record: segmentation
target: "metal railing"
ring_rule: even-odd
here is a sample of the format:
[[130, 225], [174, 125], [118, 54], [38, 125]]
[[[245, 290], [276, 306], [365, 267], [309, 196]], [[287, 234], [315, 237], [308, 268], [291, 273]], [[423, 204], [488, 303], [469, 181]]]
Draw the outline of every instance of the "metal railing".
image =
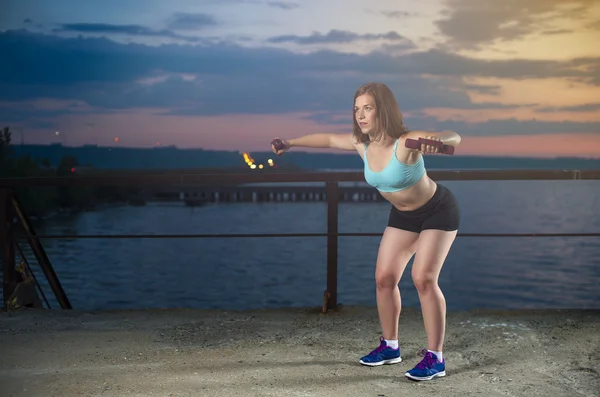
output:
[[[337, 307], [338, 237], [381, 236], [382, 233], [339, 233], [338, 228], [339, 182], [364, 182], [363, 172], [312, 172], [288, 174], [282, 173], [216, 174], [188, 173], [180, 171], [171, 171], [158, 174], [112, 175], [108, 177], [103, 175], [56, 177], [0, 178], [0, 248], [3, 254], [3, 288], [5, 303], [14, 290], [15, 276], [15, 240], [13, 219], [17, 218], [23, 227], [30, 245], [62, 309], [70, 309], [71, 305], [52, 268], [40, 242], [41, 239], [122, 239], [145, 238], [159, 239], [172, 238], [245, 238], [268, 237], [327, 237], [327, 250], [326, 261], [327, 265], [326, 288], [323, 301], [323, 312]], [[131, 234], [109, 235], [37, 235], [28, 220], [14, 193], [14, 189], [38, 187], [83, 187], [116, 186], [142, 187], [155, 186], [171, 187], [182, 186], [229, 186], [241, 184], [263, 183], [266, 182], [292, 183], [313, 182], [323, 182], [326, 186], [327, 218], [327, 229], [325, 233], [203, 234]], [[600, 170], [429, 170], [428, 175], [434, 180], [461, 181], [494, 180], [498, 181], [517, 180], [600, 180]], [[457, 233], [461, 237], [600, 237], [599, 233]]]

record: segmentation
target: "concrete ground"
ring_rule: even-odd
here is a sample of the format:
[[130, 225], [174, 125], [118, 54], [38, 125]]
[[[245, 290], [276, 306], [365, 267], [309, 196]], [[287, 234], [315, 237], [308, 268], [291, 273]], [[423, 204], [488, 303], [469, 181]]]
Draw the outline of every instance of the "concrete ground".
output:
[[377, 346], [380, 332], [375, 308], [346, 307], [323, 315], [316, 309], [289, 309], [242, 312], [189, 310], [139, 310], [90, 312], [33, 310], [0, 314], [0, 396], [212, 396], [358, 396], [365, 397], [410, 396], [502, 396], [547, 397], [600, 396], [600, 311], [524, 311], [504, 312], [482, 311], [449, 313], [445, 352], [448, 376], [427, 382], [410, 381], [402, 375], [420, 360], [418, 353], [426, 342], [420, 313], [414, 309], [404, 309], [400, 324], [400, 340], [404, 361], [399, 364], [372, 368], [359, 365], [358, 358]]

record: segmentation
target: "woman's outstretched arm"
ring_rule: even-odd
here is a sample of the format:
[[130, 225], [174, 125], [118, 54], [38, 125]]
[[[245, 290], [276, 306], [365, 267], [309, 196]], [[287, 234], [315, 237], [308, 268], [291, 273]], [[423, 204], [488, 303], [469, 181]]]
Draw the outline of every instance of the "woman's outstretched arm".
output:
[[272, 148], [275, 153], [279, 155], [293, 147], [322, 148], [333, 148], [343, 150], [352, 151], [356, 150], [356, 145], [352, 134], [340, 134], [319, 133], [315, 134], [310, 134], [287, 140], [282, 139], [284, 145], [283, 149]]

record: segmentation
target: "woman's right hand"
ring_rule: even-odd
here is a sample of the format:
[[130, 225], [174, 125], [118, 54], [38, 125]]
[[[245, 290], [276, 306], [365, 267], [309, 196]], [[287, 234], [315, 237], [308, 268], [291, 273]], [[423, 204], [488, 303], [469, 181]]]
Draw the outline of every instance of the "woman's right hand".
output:
[[272, 150], [276, 155], [280, 156], [290, 149], [290, 145], [289, 141], [279, 138], [275, 138], [271, 143]]

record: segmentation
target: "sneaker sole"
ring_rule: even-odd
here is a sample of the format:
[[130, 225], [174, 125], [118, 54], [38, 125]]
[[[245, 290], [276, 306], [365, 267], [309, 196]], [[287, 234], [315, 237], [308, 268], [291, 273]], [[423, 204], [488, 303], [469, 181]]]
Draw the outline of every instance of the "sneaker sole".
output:
[[365, 362], [361, 360], [359, 360], [360, 364], [367, 366], [372, 366], [389, 365], [399, 363], [403, 360], [402, 359], [400, 356], [399, 358], [391, 359], [373, 363], [369, 362]]
[[446, 374], [444, 370], [433, 375], [425, 377], [417, 377], [412, 375], [407, 372], [406, 374], [404, 375], [410, 379], [417, 381], [425, 381], [434, 379], [436, 377], [442, 377], [446, 376]]

